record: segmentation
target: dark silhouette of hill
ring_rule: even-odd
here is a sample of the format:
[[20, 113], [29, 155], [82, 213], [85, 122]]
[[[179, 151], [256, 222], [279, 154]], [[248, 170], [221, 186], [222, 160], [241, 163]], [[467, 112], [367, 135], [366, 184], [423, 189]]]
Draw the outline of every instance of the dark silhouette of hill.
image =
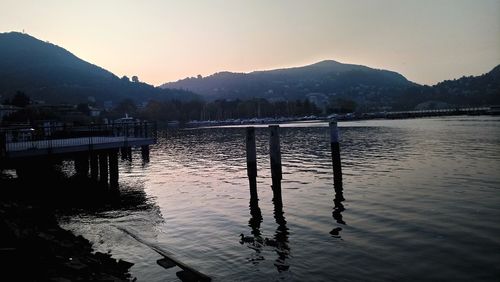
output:
[[271, 101], [307, 99], [320, 107], [328, 105], [334, 109], [340, 104], [350, 103], [355, 106], [357, 111], [365, 112], [385, 110], [411, 110], [417, 108], [477, 106], [500, 104], [500, 65], [487, 73], [479, 76], [470, 76], [452, 80], [446, 80], [433, 86], [421, 85], [409, 81], [403, 76], [393, 71], [374, 69], [360, 65], [345, 64], [330, 60], [326, 60], [308, 66], [247, 73], [220, 72], [206, 77], [197, 76], [161, 85], [164, 88], [184, 89], [192, 91], [212, 100], [221, 99], [239, 99], [264, 98]]
[[[253, 97], [288, 100], [305, 98], [308, 94], [319, 93], [329, 96], [335, 95], [340, 96], [355, 91], [362, 96], [359, 89], [368, 90], [378, 92], [397, 88], [398, 89], [415, 85], [403, 76], [395, 72], [370, 68], [362, 65], [345, 64], [330, 60], [326, 60], [308, 66], [246, 73], [219, 72], [204, 78], [200, 76], [163, 84], [162, 88], [184, 89], [189, 90], [209, 98], [215, 99], [220, 98], [245, 99]], [[359, 97], [350, 97], [354, 100]]]
[[437, 93], [445, 97], [449, 100], [455, 101], [457, 103], [460, 101], [470, 104], [475, 104], [479, 105], [484, 104], [500, 104], [500, 65], [498, 65], [489, 72], [479, 76], [464, 76], [461, 78], [453, 80], [446, 80], [437, 84], [433, 87]]
[[3, 99], [11, 97], [17, 91], [23, 91], [33, 99], [39, 99], [48, 102], [68, 102], [73, 103], [86, 102], [89, 96], [94, 97], [98, 103], [109, 100], [116, 102], [128, 98], [138, 102], [153, 99], [159, 100], [172, 99], [187, 100], [198, 96], [188, 91], [161, 89], [145, 83], [137, 82], [132, 82], [127, 79], [121, 79], [105, 69], [89, 63], [77, 57], [68, 51], [56, 45], [41, 41], [29, 35], [15, 32], [8, 33], [0, 33], [0, 94]]
[[[444, 104], [449, 107], [474, 106], [500, 105], [500, 64], [489, 72], [478, 76], [464, 76], [458, 79], [446, 80], [435, 85], [431, 86], [414, 86], [406, 89], [399, 95], [394, 103], [394, 107], [398, 109], [412, 109], [422, 103], [427, 104], [436, 105], [434, 107], [439, 108], [444, 106]], [[438, 106], [440, 103], [442, 106]]]
[[408, 81], [404, 76], [392, 71], [375, 69], [360, 65], [346, 64], [328, 60], [301, 67], [244, 73], [221, 72], [205, 77], [193, 77], [155, 87], [141, 82], [135, 82], [119, 77], [104, 69], [80, 59], [63, 48], [22, 33], [0, 33], [0, 100], [12, 98], [17, 91], [22, 91], [32, 99], [37, 99], [52, 103], [74, 103], [87, 102], [89, 97], [94, 97], [98, 104], [110, 100], [117, 103], [128, 98], [138, 102], [153, 100], [161, 101], [170, 100], [186, 101], [202, 97], [211, 100], [221, 99], [246, 100], [257, 98], [264, 98], [270, 101], [299, 100], [307, 99], [321, 108], [325, 106], [334, 109], [342, 108], [346, 105], [361, 112], [397, 109], [412, 109], [421, 104], [457, 106], [474, 106], [500, 104], [500, 66], [485, 74], [476, 77], [470, 76], [441, 82], [433, 86], [421, 85]]

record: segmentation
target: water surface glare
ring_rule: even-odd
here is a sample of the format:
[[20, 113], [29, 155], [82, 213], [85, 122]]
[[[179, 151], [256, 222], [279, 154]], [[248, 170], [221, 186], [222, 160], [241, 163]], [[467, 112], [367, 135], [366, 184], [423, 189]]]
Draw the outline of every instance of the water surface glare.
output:
[[[133, 262], [132, 273], [140, 281], [178, 281], [175, 274], [179, 268], [164, 269], [155, 263], [160, 256], [115, 227], [122, 226], [132, 229], [146, 239], [176, 254], [179, 259], [219, 281], [418, 281], [426, 280], [498, 281], [500, 274], [500, 118], [479, 116], [399, 120], [380, 120], [339, 123], [343, 173], [343, 197], [334, 191], [328, 128], [326, 123], [308, 123], [280, 125], [283, 171], [283, 208], [273, 206], [268, 148], [268, 129], [262, 126], [256, 129], [258, 172], [257, 185], [259, 201], [251, 205], [246, 167], [244, 127], [207, 128], [162, 132], [158, 144], [151, 148], [150, 163], [142, 163], [139, 150], [134, 152], [132, 161], [122, 160], [120, 164], [120, 180], [123, 194], [132, 189], [143, 189], [149, 204], [140, 209], [112, 210], [61, 217], [62, 225], [91, 240], [98, 251], [111, 251], [114, 257]], [[256, 238], [254, 242], [240, 242], [240, 233], [247, 238]]]

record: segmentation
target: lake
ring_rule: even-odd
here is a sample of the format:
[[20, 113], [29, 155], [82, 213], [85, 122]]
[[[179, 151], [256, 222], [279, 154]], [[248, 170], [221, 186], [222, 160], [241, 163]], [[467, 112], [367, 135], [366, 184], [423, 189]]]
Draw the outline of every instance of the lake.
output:
[[[61, 226], [93, 241], [95, 249], [135, 263], [130, 272], [141, 281], [179, 281], [175, 274], [180, 268], [164, 269], [155, 262], [162, 257], [117, 228], [123, 226], [173, 253], [184, 262], [220, 281], [419, 281], [426, 280], [457, 281], [499, 281], [500, 270], [500, 118], [488, 116], [460, 116], [422, 119], [339, 122], [343, 180], [343, 196], [334, 191], [328, 123], [296, 123], [280, 125], [283, 177], [282, 186], [283, 208], [274, 208], [272, 197], [269, 152], [269, 129], [260, 125], [256, 130], [258, 176], [257, 181], [259, 205], [251, 205], [245, 153], [245, 126], [162, 131], [157, 144], [151, 147], [150, 163], [143, 163], [139, 151], [134, 151], [132, 160], [121, 160], [120, 165], [120, 184], [123, 197], [138, 197], [142, 199], [134, 208], [109, 209], [60, 215]], [[240, 242], [240, 234], [268, 239], [267, 243]]]

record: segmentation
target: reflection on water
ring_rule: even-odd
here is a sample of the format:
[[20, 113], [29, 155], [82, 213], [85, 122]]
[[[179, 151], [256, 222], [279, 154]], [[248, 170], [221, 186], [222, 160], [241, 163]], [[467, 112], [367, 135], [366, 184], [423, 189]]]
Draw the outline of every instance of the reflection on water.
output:
[[250, 198], [250, 205], [249, 203], [251, 217], [249, 221], [249, 228], [250, 226], [252, 230], [251, 232], [255, 239], [256, 238], [261, 238], [260, 226], [263, 220], [261, 211], [258, 204], [257, 187], [257, 181], [255, 176], [253, 177], [249, 176], [250, 190], [251, 191]]
[[[286, 271], [288, 270], [290, 266], [286, 261], [290, 254], [290, 249], [288, 242], [289, 230], [286, 225], [287, 223], [284, 215], [282, 199], [276, 196], [273, 190], [273, 203], [274, 207], [273, 214], [277, 227], [273, 238], [262, 238], [261, 228], [261, 224], [263, 220], [262, 214], [258, 204], [258, 198], [253, 197], [254, 193], [251, 194], [250, 201], [250, 212], [251, 216], [249, 222], [252, 236], [246, 236], [242, 233], [240, 242], [243, 246], [245, 244], [251, 249], [255, 250], [255, 254], [249, 260], [254, 264], [265, 259], [262, 253], [262, 249], [265, 247], [273, 248], [278, 256], [276, 259], [274, 264], [279, 272]], [[249, 177], [250, 189], [257, 189], [253, 184], [257, 182], [255, 177]], [[273, 189], [277, 189], [276, 186], [280, 186], [280, 180], [275, 180]]]
[[287, 227], [287, 223], [284, 214], [283, 208], [283, 204], [280, 198], [273, 198], [274, 210], [274, 216], [275, 220], [278, 225], [275, 232], [274, 240], [270, 240], [266, 238], [265, 245], [274, 247], [276, 252], [279, 255], [274, 264], [279, 272], [286, 271], [288, 270], [290, 266], [287, 262], [287, 258], [289, 257], [290, 253], [290, 248], [288, 244], [289, 236], [289, 230]]
[[[335, 196], [333, 202], [334, 202], [334, 206], [333, 210], [332, 215], [334, 219], [338, 224], [345, 225], [346, 223], [343, 219], [342, 213], [345, 209], [343, 204], [341, 203], [346, 200], [345, 199], [343, 195], [343, 187], [342, 183], [339, 185], [334, 186]], [[335, 237], [340, 238], [339, 232], [343, 229], [342, 228], [337, 226], [330, 231], [330, 234]]]
[[250, 259], [248, 260], [255, 264], [265, 259], [262, 255], [262, 251], [263, 243], [262, 235], [260, 230], [263, 219], [261, 211], [259, 207], [257, 193], [257, 181], [255, 176], [249, 176], [250, 196], [250, 204], [249, 202], [250, 214], [251, 216], [248, 222], [248, 225], [251, 229], [251, 237], [240, 234], [241, 238], [240, 242], [242, 245], [246, 243], [250, 249], [256, 250]]
[[[496, 281], [500, 275], [500, 236], [500, 226], [496, 223], [500, 217], [500, 176], [497, 171], [500, 166], [500, 119], [495, 117], [448, 117], [398, 121], [367, 121], [339, 123], [344, 187], [336, 190], [333, 186], [329, 132], [327, 123], [292, 124], [280, 127], [283, 180], [274, 184], [270, 174], [268, 128], [256, 128], [258, 178], [247, 178], [244, 127], [180, 130], [161, 136], [158, 144], [152, 147], [150, 163], [143, 163], [139, 150], [132, 151], [131, 160], [123, 160], [120, 164], [120, 180], [122, 187], [139, 187], [150, 207], [145, 209], [120, 209], [68, 217], [67, 227], [91, 239], [98, 250], [112, 252], [115, 257], [135, 262], [132, 272], [141, 281], [177, 281], [175, 273], [157, 266], [158, 255], [137, 244], [113, 228], [112, 223], [132, 227], [149, 240], [173, 252], [183, 261], [221, 281], [412, 281], [431, 280]], [[276, 198], [272, 190], [281, 185], [281, 196]]]

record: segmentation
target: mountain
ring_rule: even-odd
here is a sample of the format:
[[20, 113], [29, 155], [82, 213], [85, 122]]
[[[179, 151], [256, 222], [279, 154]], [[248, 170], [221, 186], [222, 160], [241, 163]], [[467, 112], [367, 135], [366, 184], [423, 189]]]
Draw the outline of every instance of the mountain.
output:
[[446, 80], [437, 84], [433, 87], [435, 94], [442, 97], [444, 99], [456, 103], [460, 102], [471, 105], [487, 105], [500, 104], [500, 65], [498, 65], [489, 72], [479, 76], [464, 76], [458, 79], [450, 80]]
[[33, 99], [37, 99], [52, 103], [63, 102], [71, 103], [86, 102], [91, 96], [99, 103], [109, 100], [117, 102], [126, 98], [139, 102], [154, 99], [162, 100], [169, 99], [191, 99], [198, 96], [188, 91], [168, 90], [159, 88], [140, 82], [132, 82], [127, 79], [121, 79], [105, 69], [89, 63], [77, 57], [68, 51], [56, 45], [39, 40], [29, 35], [15, 32], [0, 33], [0, 94], [3, 99], [10, 97], [17, 91], [23, 91]]
[[458, 79], [448, 80], [443, 81], [431, 86], [416, 86], [410, 87], [401, 92], [393, 102], [393, 107], [399, 109], [421, 109], [444, 108], [479, 106], [500, 105], [500, 64], [490, 71], [482, 75], [476, 76], [464, 76]]
[[244, 73], [221, 72], [205, 77], [198, 76], [164, 84], [159, 87], [175, 89], [183, 89], [195, 92], [211, 100], [224, 99], [237, 99], [264, 98], [271, 101], [306, 99], [323, 109], [334, 108], [346, 103], [356, 105], [357, 111], [366, 112], [384, 110], [410, 110], [418, 108], [476, 106], [500, 104], [500, 65], [489, 72], [479, 76], [470, 76], [452, 80], [446, 80], [433, 86], [421, 85], [408, 81], [404, 76], [392, 71], [375, 69], [360, 65], [344, 64], [331, 60], [327, 60], [310, 65], [301, 67]]
[[[376, 94], [381, 91], [385, 92], [391, 89], [408, 87], [415, 85], [403, 76], [395, 72], [370, 68], [366, 66], [340, 63], [332, 60], [327, 60], [310, 65], [301, 67], [244, 73], [221, 72], [205, 77], [188, 78], [174, 82], [162, 84], [161, 88], [182, 89], [189, 90], [211, 99], [218, 99], [222, 98], [231, 99], [244, 99], [253, 97], [282, 100], [303, 99], [309, 95], [342, 96], [349, 94], [351, 99], [361, 99], [366, 94]], [[360, 95], [352, 96], [353, 91]]]

